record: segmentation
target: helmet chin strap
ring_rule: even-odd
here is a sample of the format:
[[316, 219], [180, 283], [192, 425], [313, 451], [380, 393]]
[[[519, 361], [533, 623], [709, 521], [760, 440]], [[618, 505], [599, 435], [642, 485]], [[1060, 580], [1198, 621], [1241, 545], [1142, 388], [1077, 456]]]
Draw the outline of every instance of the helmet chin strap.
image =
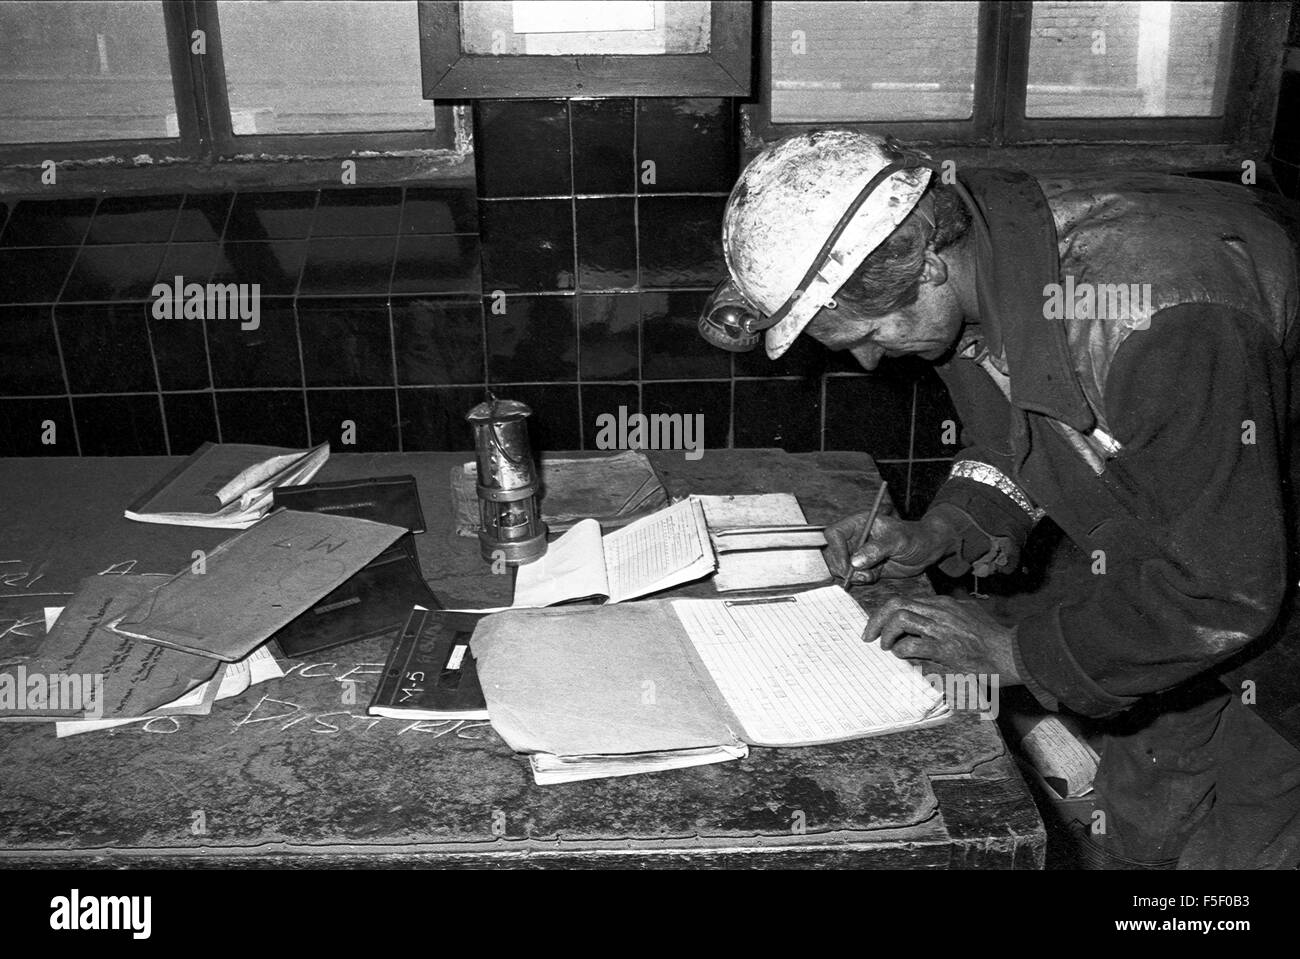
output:
[[860, 209], [877, 189], [897, 172], [925, 166], [933, 170], [940, 169], [939, 165], [915, 152], [902, 150], [891, 141], [887, 141], [887, 145], [897, 154], [901, 154], [900, 158], [884, 167], [871, 178], [840, 217], [797, 286], [780, 308], [770, 316], [763, 318], [747, 331], [754, 332], [770, 328], [780, 322], [809, 288], [826, 263], [833, 249]]

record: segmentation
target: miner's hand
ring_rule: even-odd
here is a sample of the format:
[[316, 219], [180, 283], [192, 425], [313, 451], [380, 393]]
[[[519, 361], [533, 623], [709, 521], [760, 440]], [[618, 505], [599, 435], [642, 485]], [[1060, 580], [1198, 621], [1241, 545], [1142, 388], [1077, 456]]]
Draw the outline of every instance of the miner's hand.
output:
[[849, 564], [854, 570], [851, 583], [872, 583], [881, 578], [899, 578], [917, 575], [958, 548], [957, 534], [943, 517], [927, 515], [918, 521], [908, 521], [892, 515], [879, 514], [861, 551], [850, 553], [869, 517], [869, 513], [863, 512], [848, 517], [827, 528], [825, 534], [828, 545], [825, 552], [828, 565], [836, 578], [842, 577]]
[[863, 635], [864, 641], [880, 641], [881, 647], [901, 658], [934, 665], [938, 672], [949, 673], [995, 675], [1002, 686], [1017, 685], [1023, 682], [1016, 668], [1013, 651], [1015, 629], [998, 623], [979, 603], [944, 597], [925, 597], [910, 599], [890, 599], [872, 614]]

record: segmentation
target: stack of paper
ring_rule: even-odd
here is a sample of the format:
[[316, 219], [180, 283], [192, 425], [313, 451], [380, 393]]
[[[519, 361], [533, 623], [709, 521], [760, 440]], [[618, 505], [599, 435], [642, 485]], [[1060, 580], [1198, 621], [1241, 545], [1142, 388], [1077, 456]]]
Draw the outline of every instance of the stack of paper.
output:
[[270, 511], [275, 488], [306, 483], [321, 469], [329, 455], [329, 443], [324, 443], [312, 449], [299, 451], [275, 447], [240, 444], [204, 444], [171, 473], [127, 507], [123, 515], [139, 522], [221, 528], [246, 529]]
[[726, 552], [715, 548], [713, 531], [768, 524], [805, 524], [804, 514], [790, 493], [740, 496], [693, 496], [604, 535], [595, 519], [584, 519], [552, 543], [542, 558], [518, 568], [513, 607], [540, 607], [594, 597], [616, 604], [714, 574], [714, 584], [719, 591], [757, 590], [823, 583], [831, 578], [822, 555], [825, 534], [813, 527], [776, 537], [733, 537]]
[[11, 721], [93, 721], [65, 727], [63, 735], [163, 715], [207, 713], [215, 701], [280, 673], [271, 654], [258, 649], [278, 630], [318, 602], [403, 535], [405, 529], [350, 517], [282, 510], [232, 538], [176, 575], [107, 575], [87, 577], [32, 655], [0, 666], [0, 719]]

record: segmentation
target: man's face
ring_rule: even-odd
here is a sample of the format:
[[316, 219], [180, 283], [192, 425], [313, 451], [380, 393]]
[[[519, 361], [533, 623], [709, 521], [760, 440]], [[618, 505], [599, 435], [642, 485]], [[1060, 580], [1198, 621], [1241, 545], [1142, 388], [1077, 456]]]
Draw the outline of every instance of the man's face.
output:
[[849, 351], [864, 369], [873, 370], [884, 356], [918, 355], [925, 359], [936, 360], [943, 356], [957, 341], [963, 322], [963, 312], [949, 285], [944, 283], [936, 284], [923, 279], [917, 301], [909, 306], [882, 316], [858, 315], [848, 303], [841, 303], [836, 310], [822, 308], [805, 329], [806, 333], [832, 351]]

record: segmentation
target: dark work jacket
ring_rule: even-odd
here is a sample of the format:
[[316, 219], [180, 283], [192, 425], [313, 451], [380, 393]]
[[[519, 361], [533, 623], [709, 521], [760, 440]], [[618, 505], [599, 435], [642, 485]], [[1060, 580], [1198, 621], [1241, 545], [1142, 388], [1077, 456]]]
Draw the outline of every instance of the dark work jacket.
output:
[[[962, 419], [965, 448], [931, 507], [958, 517], [965, 531], [961, 553], [943, 567], [956, 575], [976, 563], [1013, 568], [1031, 526], [1045, 512], [1093, 561], [1069, 600], [1018, 622], [1015, 655], [1026, 684], [1045, 705], [1103, 718], [1228, 662], [1248, 660], [1278, 622], [1300, 569], [1295, 560], [1296, 536], [1289, 450], [1300, 392], [1291, 384], [1298, 335], [1297, 207], [1245, 188], [1153, 174], [1050, 180], [988, 169], [962, 175], [987, 229], [976, 229], [981, 317], [940, 371]], [[1065, 317], [1045, 314], [1049, 282], [1075, 294]], [[1089, 286], [1107, 302], [1090, 310], [1078, 291]], [[1270, 699], [1277, 713], [1293, 708], [1295, 696]]]

